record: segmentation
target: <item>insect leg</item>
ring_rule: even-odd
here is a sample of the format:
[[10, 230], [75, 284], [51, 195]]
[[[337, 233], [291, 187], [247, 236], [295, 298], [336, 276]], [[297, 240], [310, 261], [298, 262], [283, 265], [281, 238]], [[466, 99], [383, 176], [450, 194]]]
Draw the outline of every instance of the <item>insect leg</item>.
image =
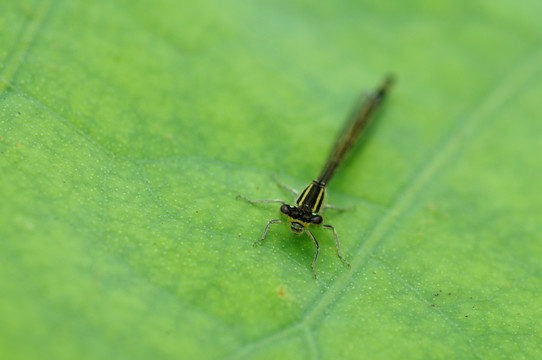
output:
[[273, 175], [272, 178], [277, 184], [278, 185], [283, 188], [293, 193], [295, 196], [296, 198], [299, 194], [299, 192], [293, 188], [279, 181], [277, 177]]
[[262, 235], [261, 239], [260, 239], [255, 242], [254, 242], [253, 246], [256, 246], [265, 239], [267, 233], [270, 225], [276, 223], [281, 223], [281, 220], [279, 219], [272, 219], [274, 220], [270, 220], [267, 224]]
[[284, 205], [286, 203], [282, 200], [278, 199], [274, 199], [256, 200], [252, 200], [247, 198], [242, 195], [237, 195], [237, 198], [240, 198], [248, 202], [253, 204], [256, 203], [280, 203]]
[[305, 230], [309, 236], [310, 236], [313, 241], [316, 248], [316, 252], [312, 263], [311, 265], [314, 277], [315, 279], [317, 276], [314, 267], [315, 264], [319, 253], [319, 245], [316, 239], [312, 233], [307, 229], [305, 229]]
[[343, 257], [340, 251], [340, 247], [338, 237], [335, 229], [332, 225], [324, 224], [323, 227], [327, 228], [332, 230], [334, 235], [338, 253], [339, 258], [345, 262], [349, 267], [351, 266], [349, 262]]

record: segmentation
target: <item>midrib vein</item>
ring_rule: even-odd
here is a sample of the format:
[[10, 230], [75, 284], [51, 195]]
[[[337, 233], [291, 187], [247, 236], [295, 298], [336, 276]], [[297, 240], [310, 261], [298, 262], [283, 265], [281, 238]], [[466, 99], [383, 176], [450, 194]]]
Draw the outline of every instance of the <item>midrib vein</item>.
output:
[[384, 236], [394, 222], [404, 213], [406, 209], [410, 208], [420, 192], [426, 187], [432, 177], [439, 171], [452, 159], [454, 154], [472, 138], [475, 133], [479, 132], [484, 124], [494, 119], [491, 115], [501, 106], [508, 101], [533, 77], [540, 71], [542, 63], [542, 48], [540, 48], [525, 60], [513, 68], [485, 99], [478, 108], [474, 110], [469, 118], [462, 119], [431, 153], [432, 155], [407, 185], [404, 190], [399, 193], [389, 211], [384, 215], [371, 232], [367, 240], [360, 248], [354, 257], [351, 271], [346, 272], [334, 282], [327, 292], [311, 307], [309, 312], [305, 315], [303, 323], [307, 325], [313, 323], [317, 318], [335, 299], [340, 291], [356, 272], [361, 269], [368, 254]]

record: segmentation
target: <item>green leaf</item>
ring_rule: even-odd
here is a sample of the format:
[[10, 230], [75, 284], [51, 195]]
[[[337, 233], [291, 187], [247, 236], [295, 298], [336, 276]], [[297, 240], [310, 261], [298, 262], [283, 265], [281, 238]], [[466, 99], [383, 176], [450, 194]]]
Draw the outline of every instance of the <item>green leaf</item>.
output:
[[[542, 314], [540, 280], [542, 276], [541, 119], [542, 71], [542, 2], [529, 0], [521, 2], [417, 1], [392, 2], [226, 1], [21, 1], [0, 4], [0, 357], [4, 359], [147, 359], [151, 358], [246, 359], [540, 358]], [[271, 175], [299, 190], [316, 176], [358, 92], [371, 90], [390, 71], [399, 78], [377, 119], [378, 123], [337, 172], [328, 190], [328, 201], [337, 206], [356, 206], [349, 212], [324, 212], [325, 221], [336, 227], [350, 270], [338, 259], [332, 233], [315, 229], [321, 248], [315, 281], [310, 268], [315, 248], [308, 237], [291, 234], [286, 226], [273, 225], [261, 247], [253, 247], [268, 220], [279, 216], [276, 204], [252, 205], [236, 197], [239, 193], [252, 199], [281, 198], [290, 201], [291, 195], [272, 181]]]

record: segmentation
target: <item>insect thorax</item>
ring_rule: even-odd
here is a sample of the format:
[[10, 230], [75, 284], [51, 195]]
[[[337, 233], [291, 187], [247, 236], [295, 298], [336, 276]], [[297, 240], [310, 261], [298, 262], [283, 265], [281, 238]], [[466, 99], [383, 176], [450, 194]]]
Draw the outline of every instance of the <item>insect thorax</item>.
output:
[[310, 213], [310, 215], [315, 214], [319, 212], [324, 200], [325, 196], [325, 185], [320, 184], [316, 181], [312, 181], [301, 193], [297, 199], [296, 204], [300, 211]]

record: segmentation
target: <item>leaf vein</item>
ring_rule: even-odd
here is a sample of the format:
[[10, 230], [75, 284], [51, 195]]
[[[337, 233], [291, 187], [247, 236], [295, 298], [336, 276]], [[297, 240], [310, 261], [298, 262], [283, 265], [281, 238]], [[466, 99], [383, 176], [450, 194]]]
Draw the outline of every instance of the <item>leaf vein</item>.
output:
[[[351, 272], [346, 272], [334, 282], [323, 296], [319, 296], [314, 305], [310, 306], [301, 323], [302, 327], [309, 327], [311, 323], [315, 323], [326, 308], [339, 299], [341, 290], [348, 281], [359, 272], [369, 254], [386, 234], [395, 221], [406, 211], [435, 175], [448, 163], [453, 160], [455, 154], [461, 151], [460, 145], [469, 141], [486, 125], [494, 119], [491, 115], [504, 103], [510, 100], [533, 78], [542, 70], [542, 48], [538, 48], [534, 52], [520, 59], [497, 85], [471, 113], [470, 118], [457, 124], [442, 140], [421, 167], [398, 194], [388, 212], [386, 212], [373, 228], [366, 241], [357, 251], [352, 262]], [[288, 329], [296, 329], [301, 325], [297, 323], [288, 328], [284, 329], [279, 333], [267, 335], [250, 345], [250, 350], [277, 339], [276, 334], [289, 333]]]
[[[441, 308], [437, 307], [432, 307], [433, 310], [442, 318], [453, 327], [460, 336], [464, 338], [469, 345], [478, 359], [484, 359], [478, 348], [471, 338], [466, 334], [456, 321], [452, 320]], [[420, 301], [424, 303], [428, 306], [432, 304], [426, 299], [425, 299], [420, 291], [406, 280], [399, 275], [395, 270], [390, 267], [384, 262], [378, 258], [373, 256], [371, 259], [378, 262], [381, 266], [385, 268], [391, 276], [401, 283], [411, 291]]]
[[29, 49], [37, 35], [38, 29], [42, 26], [47, 15], [52, 7], [53, 1], [51, 0], [42, 2], [41, 6], [37, 11], [35, 17], [31, 19], [23, 30], [20, 39], [12, 52], [11, 57], [7, 60], [7, 64], [2, 73], [0, 73], [0, 95], [7, 89], [12, 87], [11, 81], [16, 75], [20, 65], [24, 60]]
[[453, 130], [445, 136], [427, 160], [406, 185], [404, 189], [399, 192], [390, 209], [378, 222], [369, 235], [366, 242], [359, 248], [352, 262], [352, 271], [343, 274], [329, 289], [323, 296], [318, 298], [315, 305], [311, 306], [309, 311], [305, 316], [305, 323], [314, 322], [324, 309], [330, 305], [340, 293], [341, 288], [362, 268], [365, 259], [370, 252], [386, 234], [395, 221], [411, 206], [416, 198], [426, 187], [432, 178], [452, 160], [455, 153], [460, 151], [460, 144], [464, 144], [473, 138], [475, 133], [481, 131], [482, 127], [495, 118], [490, 116], [503, 103], [509, 100], [530, 80], [541, 70], [542, 58], [542, 48], [538, 48], [534, 54], [523, 58], [520, 64], [515, 64], [505, 77], [475, 110], [471, 112], [472, 116], [457, 124]]

